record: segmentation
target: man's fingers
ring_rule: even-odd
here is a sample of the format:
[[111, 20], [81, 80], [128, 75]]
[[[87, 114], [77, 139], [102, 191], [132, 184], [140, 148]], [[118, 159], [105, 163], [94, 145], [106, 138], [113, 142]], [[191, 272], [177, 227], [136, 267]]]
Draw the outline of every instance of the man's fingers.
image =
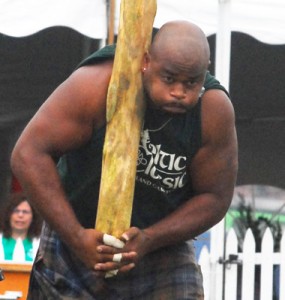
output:
[[113, 247], [102, 245], [101, 245], [97, 247], [97, 251], [101, 254], [114, 254], [118, 252], [118, 249]]
[[102, 255], [100, 261], [94, 266], [97, 266], [98, 270], [108, 270], [108, 268], [113, 268], [115, 264], [116, 265], [120, 266], [120, 265], [134, 262], [137, 256], [137, 253], [135, 252], [131, 252], [127, 253], [119, 253], [112, 255]]
[[111, 235], [105, 234], [103, 236], [103, 243], [108, 246], [110, 246], [121, 249], [122, 248], [123, 248], [125, 244], [120, 240]]
[[130, 264], [125, 265], [119, 269], [117, 269], [111, 270], [106, 272], [105, 277], [106, 278], [110, 278], [118, 275], [118, 273], [124, 273], [129, 271], [135, 267], [135, 264], [134, 263], [130, 263]]
[[122, 253], [118, 253], [113, 255], [113, 260], [112, 258], [113, 262], [117, 262], [120, 263], [122, 259]]
[[111, 270], [106, 272], [105, 277], [106, 278], [108, 278], [116, 276], [119, 270], [117, 269], [113, 270]]
[[99, 263], [95, 264], [94, 268], [96, 272], [97, 271], [105, 271], [105, 272], [113, 269], [118, 268], [117, 263], [111, 262], [108, 262], [104, 263]]
[[129, 237], [127, 233], [123, 233], [121, 237], [122, 237], [122, 238], [125, 242], [129, 241], [130, 238]]
[[125, 242], [126, 243], [130, 240], [137, 236], [140, 232], [140, 230], [139, 229], [135, 227], [131, 227], [131, 228], [127, 230], [127, 231], [123, 233], [121, 237]]
[[119, 269], [120, 273], [124, 273], [129, 271], [135, 267], [135, 263], [132, 263], [124, 265]]

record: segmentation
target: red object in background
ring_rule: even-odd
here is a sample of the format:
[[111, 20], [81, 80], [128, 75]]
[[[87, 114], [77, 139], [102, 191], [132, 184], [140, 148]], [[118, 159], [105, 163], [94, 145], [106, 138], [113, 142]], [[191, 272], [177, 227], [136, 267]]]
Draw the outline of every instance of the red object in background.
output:
[[15, 176], [13, 174], [12, 181], [12, 192], [21, 192], [22, 190], [22, 188]]

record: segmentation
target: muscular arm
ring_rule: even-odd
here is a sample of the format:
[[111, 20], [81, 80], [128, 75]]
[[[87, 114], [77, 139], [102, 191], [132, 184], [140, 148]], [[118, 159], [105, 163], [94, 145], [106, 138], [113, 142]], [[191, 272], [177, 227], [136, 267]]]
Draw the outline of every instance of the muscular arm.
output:
[[56, 231], [64, 241], [86, 265], [93, 267], [98, 261], [98, 255], [96, 249], [98, 241], [102, 241], [102, 234], [93, 229], [85, 230], [78, 221], [67, 200], [59, 179], [54, 159], [68, 151], [79, 147], [89, 141], [94, 128], [100, 128], [105, 122], [105, 104], [108, 85], [112, 66], [111, 62], [106, 62], [95, 66], [84, 67], [76, 71], [62, 84], [56, 89], [39, 110], [21, 135], [13, 151], [11, 161], [12, 170], [25, 190], [32, 205], [40, 212], [43, 217]]
[[[195, 196], [187, 201], [174, 212], [166, 218], [143, 231], [144, 233], [140, 238], [140, 255], [150, 252], [158, 248], [193, 238], [210, 228], [221, 220], [224, 216], [231, 202], [237, 171], [237, 145], [234, 114], [232, 106], [226, 95], [222, 91], [212, 90], [205, 93], [202, 104], [202, 147], [195, 156], [189, 169], [193, 184]], [[134, 228], [125, 234], [131, 238], [129, 245], [132, 246], [132, 237], [138, 234]]]

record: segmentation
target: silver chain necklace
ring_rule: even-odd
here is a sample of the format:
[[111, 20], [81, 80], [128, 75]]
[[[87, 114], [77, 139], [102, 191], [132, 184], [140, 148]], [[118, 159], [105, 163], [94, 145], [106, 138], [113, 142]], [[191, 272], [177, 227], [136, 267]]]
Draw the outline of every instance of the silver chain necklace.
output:
[[[156, 132], [164, 128], [173, 118], [174, 117], [170, 117], [167, 121], [162, 124], [159, 128], [155, 129], [145, 129], [148, 130], [150, 132]], [[144, 121], [143, 124], [142, 128], [144, 128]]]

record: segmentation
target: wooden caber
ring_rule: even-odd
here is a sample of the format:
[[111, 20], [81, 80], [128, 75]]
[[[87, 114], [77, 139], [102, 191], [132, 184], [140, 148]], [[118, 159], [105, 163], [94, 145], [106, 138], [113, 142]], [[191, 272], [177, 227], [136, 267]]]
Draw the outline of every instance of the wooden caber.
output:
[[107, 102], [107, 126], [103, 152], [103, 161], [101, 183], [99, 197], [99, 202], [95, 228], [103, 232], [118, 237], [130, 227], [135, 180], [139, 141], [143, 118], [145, 109], [143, 93], [141, 69], [144, 55], [147, 51], [150, 45], [154, 19], [156, 12], [156, 0], [122, 0], [120, 10], [119, 30], [112, 74], [108, 91]]

